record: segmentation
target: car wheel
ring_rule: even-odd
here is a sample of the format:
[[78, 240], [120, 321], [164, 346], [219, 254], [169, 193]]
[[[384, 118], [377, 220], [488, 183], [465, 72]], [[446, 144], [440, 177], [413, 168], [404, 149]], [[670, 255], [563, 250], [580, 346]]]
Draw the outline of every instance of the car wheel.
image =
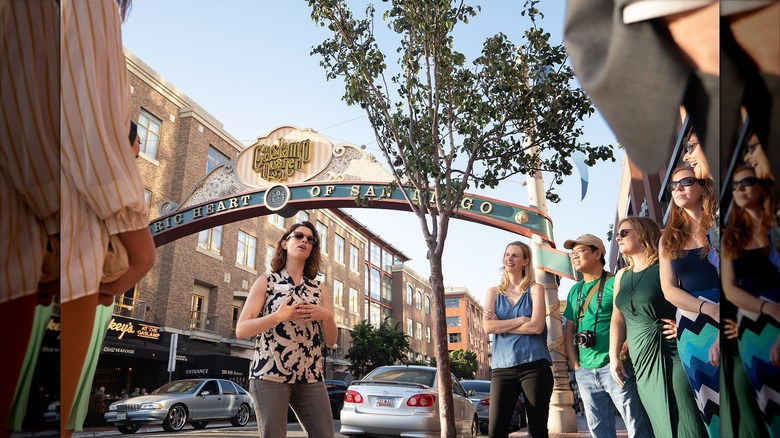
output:
[[240, 405], [238, 411], [236, 415], [230, 419], [232, 426], [237, 427], [244, 427], [248, 423], [250, 416], [250, 409], [248, 405], [244, 403]]
[[140, 429], [141, 425], [118, 425], [117, 428], [122, 434], [132, 434], [136, 432]]
[[478, 436], [479, 430], [479, 424], [477, 416], [475, 415], [472, 421], [470, 429], [470, 434], [468, 435], [472, 438], [476, 438]]
[[207, 421], [196, 421], [191, 423], [192, 425], [195, 429], [203, 429], [207, 426], [209, 422]]
[[178, 431], [182, 429], [186, 423], [188, 415], [187, 411], [184, 405], [175, 405], [171, 407], [165, 420], [163, 421], [162, 426], [166, 431], [171, 432]]

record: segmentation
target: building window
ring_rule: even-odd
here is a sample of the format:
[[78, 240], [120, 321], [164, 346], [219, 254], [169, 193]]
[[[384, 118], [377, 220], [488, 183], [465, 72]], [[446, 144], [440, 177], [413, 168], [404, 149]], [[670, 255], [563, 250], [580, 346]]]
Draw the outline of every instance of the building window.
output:
[[392, 303], [392, 278], [383, 274], [382, 279], [382, 293], [383, 301], [388, 304]]
[[364, 280], [364, 295], [369, 297], [370, 293], [370, 270], [368, 265], [365, 265]]
[[446, 298], [445, 301], [445, 307], [448, 308], [457, 308], [460, 306], [459, 302], [459, 298]]
[[337, 233], [335, 234], [334, 251], [334, 260], [339, 263], [344, 264], [344, 253], [345, 239]]
[[344, 305], [344, 287], [342, 282], [334, 279], [334, 291], [333, 295], [334, 305], [343, 309]]
[[428, 294], [426, 294], [424, 300], [424, 307], [426, 315], [431, 313], [430, 302], [431, 302], [430, 297]]
[[393, 255], [387, 251], [383, 249], [382, 252], [382, 256], [383, 260], [382, 267], [384, 271], [390, 274], [392, 273]]
[[407, 284], [406, 293], [406, 303], [410, 305], [412, 304], [414, 289], [411, 284]]
[[449, 317], [446, 317], [446, 320], [447, 326], [460, 326], [461, 324], [460, 320], [460, 316], [453, 316]]
[[271, 214], [267, 217], [269, 218], [269, 223], [270, 223], [281, 229], [284, 229], [285, 225], [285, 218], [279, 215], [274, 213], [275, 214]]
[[376, 300], [380, 300], [381, 283], [380, 272], [378, 269], [372, 267], [370, 275], [371, 275], [370, 294], [371, 298]]
[[240, 230], [238, 231], [238, 242], [236, 259], [236, 263], [254, 269], [255, 265], [255, 261], [257, 240], [256, 238]]
[[432, 336], [431, 335], [431, 328], [430, 326], [426, 326], [426, 339], [427, 343], [431, 343]]
[[266, 261], [265, 265], [267, 274], [271, 272], [271, 262], [275, 252], [275, 248], [272, 246], [268, 245], [266, 249]]
[[358, 291], [350, 286], [349, 291], [349, 311], [354, 314], [358, 314], [359, 310]]
[[302, 223], [306, 221], [309, 221], [310, 216], [309, 213], [304, 210], [300, 210], [296, 215], [296, 223]]
[[350, 270], [357, 273], [359, 272], [359, 251], [357, 246], [350, 244]]
[[370, 308], [370, 313], [371, 323], [374, 327], [378, 327], [381, 323], [382, 319], [381, 320], [382, 314], [378, 303], [371, 303]]
[[316, 229], [319, 235], [321, 254], [327, 254], [328, 227], [318, 220], [316, 224]]
[[413, 323], [412, 319], [407, 318], [407, 334], [409, 337], [413, 337], [414, 333], [413, 332]]
[[381, 249], [373, 240], [370, 244], [370, 263], [376, 266], [381, 266]]
[[224, 154], [211, 145], [209, 145], [207, 160], [206, 172], [207, 176], [211, 171], [220, 166], [231, 162], [227, 155]]
[[461, 341], [461, 333], [448, 333], [448, 343], [460, 343]]
[[203, 321], [205, 317], [205, 297], [197, 294], [193, 294], [191, 304], [191, 320], [190, 329], [199, 329], [203, 327]]
[[140, 150], [146, 155], [154, 159], [157, 159], [159, 140], [161, 128], [161, 120], [153, 116], [144, 110], [141, 110], [138, 117], [137, 130], [138, 128], [138, 134], [141, 140]]
[[416, 325], [416, 336], [418, 340], [422, 340], [422, 324], [419, 322], [417, 322]]
[[237, 326], [237, 322], [240, 315], [240, 310], [242, 309], [238, 306], [234, 305], [232, 306], [231, 319], [231, 334], [234, 338], [235, 336], [235, 331]]
[[422, 309], [422, 294], [421, 290], [417, 289], [416, 291], [415, 298], [415, 307], [418, 311]]
[[208, 251], [210, 251], [216, 254], [221, 254], [221, 247], [222, 225], [211, 229], [201, 231], [198, 236], [198, 246]]
[[151, 212], [152, 198], [152, 192], [149, 190], [145, 188], [144, 191], [144, 201], [149, 208]]

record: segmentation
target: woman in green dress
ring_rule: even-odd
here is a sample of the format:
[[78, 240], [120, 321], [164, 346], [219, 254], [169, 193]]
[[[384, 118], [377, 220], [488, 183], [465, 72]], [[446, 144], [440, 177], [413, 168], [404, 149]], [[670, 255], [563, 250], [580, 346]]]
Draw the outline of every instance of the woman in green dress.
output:
[[621, 385], [627, 376], [623, 367], [623, 347], [627, 340], [628, 352], [634, 366], [639, 396], [647, 412], [656, 438], [698, 437], [707, 436], [693, 393], [678, 355], [673, 326], [676, 308], [664, 298], [660, 283], [658, 261], [659, 226], [651, 219], [646, 217], [630, 217], [620, 221], [616, 238], [620, 251], [628, 265], [616, 275], [613, 299], [614, 306], [610, 330], [610, 367], [613, 378]]

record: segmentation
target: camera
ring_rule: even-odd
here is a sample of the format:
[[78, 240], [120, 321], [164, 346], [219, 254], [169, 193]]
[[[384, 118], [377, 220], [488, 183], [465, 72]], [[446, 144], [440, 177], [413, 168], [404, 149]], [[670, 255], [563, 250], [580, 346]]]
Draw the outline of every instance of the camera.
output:
[[574, 344], [579, 347], [584, 348], [589, 348], [595, 346], [595, 335], [593, 331], [588, 330], [584, 330], [584, 331], [574, 334]]

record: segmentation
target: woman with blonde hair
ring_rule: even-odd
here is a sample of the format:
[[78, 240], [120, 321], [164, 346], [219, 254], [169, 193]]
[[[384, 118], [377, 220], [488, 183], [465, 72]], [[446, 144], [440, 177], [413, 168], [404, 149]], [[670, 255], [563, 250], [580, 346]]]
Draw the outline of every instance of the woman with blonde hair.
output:
[[[673, 199], [667, 224], [659, 242], [659, 274], [664, 297], [676, 307], [678, 351], [710, 438], [720, 436], [719, 392], [720, 388], [720, 357], [718, 337], [720, 290], [720, 280], [717, 268], [707, 260], [710, 249], [706, 234], [715, 222], [716, 194], [712, 180], [697, 178], [691, 168], [683, 166], [674, 169], [668, 187]], [[701, 351], [709, 351], [708, 358], [701, 358]]]
[[737, 306], [738, 334], [738, 350], [770, 436], [775, 437], [780, 436], [780, 417], [776, 409], [780, 404], [780, 274], [776, 263], [777, 257], [768, 235], [769, 229], [774, 225], [777, 201], [774, 180], [758, 178], [755, 168], [745, 166], [737, 169], [733, 175], [732, 188], [734, 201], [722, 239], [722, 259], [721, 272], [723, 288], [726, 298]]
[[678, 354], [675, 338], [668, 324], [674, 324], [676, 308], [664, 298], [660, 282], [658, 260], [658, 241], [661, 233], [659, 227], [652, 219], [645, 217], [629, 217], [620, 221], [616, 238], [621, 253], [628, 266], [616, 274], [613, 292], [613, 310], [610, 331], [610, 370], [615, 381], [622, 386], [627, 376], [621, 355], [622, 344], [627, 340], [630, 358], [634, 368], [639, 396], [647, 412], [655, 437], [660, 438], [685, 437], [696, 438], [706, 435], [706, 430], [698, 412], [697, 405]]
[[543, 286], [534, 281], [531, 248], [524, 243], [517, 241], [507, 245], [503, 259], [503, 274], [500, 284], [487, 290], [483, 319], [486, 333], [494, 334], [491, 362], [491, 387], [488, 429], [490, 437], [508, 437], [511, 417], [521, 392], [525, 395], [529, 435], [535, 438], [548, 436], [547, 424], [549, 415], [549, 406], [553, 388], [552, 363], [546, 342], [546, 327], [545, 322], [546, 306]]

